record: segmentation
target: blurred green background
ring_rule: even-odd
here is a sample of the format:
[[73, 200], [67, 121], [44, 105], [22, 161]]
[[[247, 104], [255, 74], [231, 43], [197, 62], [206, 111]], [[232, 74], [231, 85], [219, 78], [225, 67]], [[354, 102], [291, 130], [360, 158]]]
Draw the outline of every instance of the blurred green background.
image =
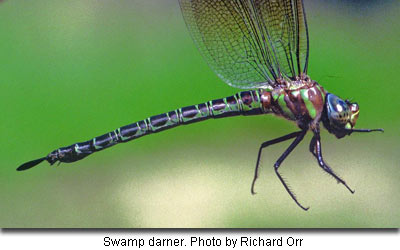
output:
[[324, 155], [327, 163], [357, 191], [353, 195], [322, 171], [308, 150], [309, 135], [282, 165], [281, 170], [302, 203], [312, 208], [307, 212], [302, 211], [290, 198], [273, 171], [273, 163], [290, 143], [284, 143], [265, 150], [262, 159], [262, 171], [256, 187], [257, 195], [249, 194], [258, 149], [261, 143], [296, 130], [295, 124], [273, 116], [237, 117], [202, 122], [169, 130], [103, 151], [76, 163], [50, 167], [46, 162], [26, 172], [14, 171], [23, 162], [44, 156], [54, 149], [89, 139], [138, 120], [181, 107], [231, 95], [239, 91], [223, 83], [208, 67], [195, 47], [185, 26], [177, 0], [145, 0], [9, 1], [0, 3], [0, 106], [1, 110], [0, 131], [1, 138], [0, 165], [0, 227], [289, 227], [400, 227], [400, 158], [399, 77], [400, 6], [398, 1], [369, 1], [367, 5], [350, 5], [343, 1], [305, 1], [311, 40], [309, 74], [329, 91], [344, 98], [351, 98], [359, 103], [361, 110], [357, 128], [385, 128], [385, 133], [355, 134], [340, 140], [324, 131], [322, 135]]

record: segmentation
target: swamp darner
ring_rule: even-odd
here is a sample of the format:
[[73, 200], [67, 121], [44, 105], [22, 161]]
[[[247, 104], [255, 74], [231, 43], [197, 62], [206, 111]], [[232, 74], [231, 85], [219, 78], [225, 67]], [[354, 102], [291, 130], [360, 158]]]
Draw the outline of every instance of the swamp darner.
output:
[[309, 150], [317, 160], [320, 167], [348, 189], [351, 193], [355, 192], [323, 161], [320, 137], [320, 123], [338, 139], [356, 132], [384, 131], [380, 129], [353, 129], [359, 114], [359, 104], [344, 100], [327, 91], [307, 75], [309, 51], [309, 42], [307, 22], [302, 0], [180, 0], [181, 9], [188, 28], [196, 45], [209, 65], [222, 80], [234, 87], [248, 89], [231, 96], [181, 108], [133, 123], [87, 141], [73, 144], [53, 151], [44, 157], [22, 164], [16, 170], [26, 170], [46, 160], [52, 165], [57, 162], [68, 163], [78, 161], [97, 151], [150, 134], [181, 125], [205, 120], [211, 118], [220, 118], [241, 115], [251, 115], [274, 114], [295, 122], [300, 130], [266, 142], [262, 143], [258, 152], [254, 177], [250, 190], [254, 194], [254, 186], [257, 179], [262, 150], [267, 147], [291, 139], [295, 139], [274, 164], [275, 173], [293, 200], [305, 211], [309, 208], [301, 205], [278, 171], [280, 166], [285, 159], [302, 140], [309, 130], [314, 134], [309, 146]]

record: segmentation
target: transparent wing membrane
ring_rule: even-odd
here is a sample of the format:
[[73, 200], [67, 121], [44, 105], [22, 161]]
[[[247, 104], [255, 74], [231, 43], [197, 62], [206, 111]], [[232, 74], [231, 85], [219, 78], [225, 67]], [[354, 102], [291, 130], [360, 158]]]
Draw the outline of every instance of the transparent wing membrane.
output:
[[216, 73], [222, 79], [231, 86], [241, 88], [274, 87], [277, 80], [283, 78], [292, 79], [299, 75], [307, 70], [308, 50], [308, 37], [306, 21], [302, 1], [298, 0], [287, 1], [273, 0], [180, 0], [181, 9], [188, 28], [197, 46], [209, 65]]

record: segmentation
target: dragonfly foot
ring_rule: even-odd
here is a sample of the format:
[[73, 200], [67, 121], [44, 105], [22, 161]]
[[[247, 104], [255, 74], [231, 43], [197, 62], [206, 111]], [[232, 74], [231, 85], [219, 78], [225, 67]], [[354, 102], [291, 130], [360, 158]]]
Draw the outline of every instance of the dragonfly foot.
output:
[[347, 186], [348, 185], [344, 183], [345, 187], [353, 194], [355, 193], [355, 190], [350, 188], [351, 187]]
[[304, 211], [308, 211], [310, 207], [309, 206], [307, 207], [303, 207], [303, 206], [298, 204]]
[[256, 175], [253, 180], [252, 182], [251, 189], [251, 194], [254, 195], [257, 193], [254, 191], [255, 184], [257, 177], [257, 175]]

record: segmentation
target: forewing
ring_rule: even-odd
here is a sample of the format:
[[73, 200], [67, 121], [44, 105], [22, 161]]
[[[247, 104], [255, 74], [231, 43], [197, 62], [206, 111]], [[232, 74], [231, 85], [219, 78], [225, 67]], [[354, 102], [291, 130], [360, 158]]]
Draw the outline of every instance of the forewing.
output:
[[267, 87], [273, 87], [279, 78], [293, 78], [302, 71], [306, 71], [308, 52], [308, 38], [302, 1], [246, 0], [180, 0], [181, 9], [188, 28], [197, 46], [209, 65], [217, 74], [221, 78], [231, 86], [242, 88]]
[[267, 82], [274, 83], [275, 76], [270, 72], [269, 65], [263, 61], [262, 52], [258, 47], [257, 43], [254, 39], [254, 30], [251, 29], [252, 21], [249, 14], [249, 6], [248, 2], [234, 1], [200, 0], [180, 0], [180, 3], [183, 15], [189, 30], [195, 43], [211, 68], [216, 72], [218, 76], [231, 86], [242, 88], [250, 88], [268, 86]]
[[303, 2], [302, 0], [253, 0], [255, 7], [263, 25], [263, 31], [268, 39], [268, 43], [272, 46], [274, 52], [276, 65], [274, 65], [277, 71], [284, 76], [293, 79], [303, 73], [306, 74], [307, 72], [309, 49], [308, 30]]

